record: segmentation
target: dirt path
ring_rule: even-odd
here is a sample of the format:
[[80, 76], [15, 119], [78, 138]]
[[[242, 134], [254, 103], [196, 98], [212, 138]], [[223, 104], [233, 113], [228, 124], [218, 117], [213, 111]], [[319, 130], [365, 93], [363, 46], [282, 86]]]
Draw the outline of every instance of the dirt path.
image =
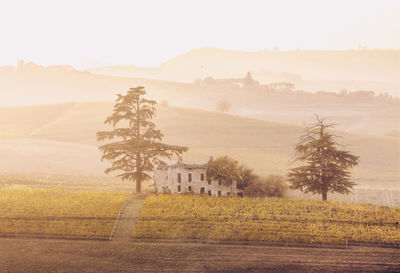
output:
[[126, 242], [132, 240], [133, 230], [142, 207], [144, 200], [144, 196], [132, 196], [128, 199], [124, 209], [123, 210], [116, 228], [111, 241], [118, 243], [122, 242]]
[[0, 272], [162, 272], [263, 272], [400, 272], [400, 249], [394, 249], [359, 247], [348, 249], [332, 249], [289, 247], [261, 246], [199, 244], [181, 243], [150, 243], [126, 241], [117, 243], [108, 241], [57, 240], [10, 238], [0, 238]]

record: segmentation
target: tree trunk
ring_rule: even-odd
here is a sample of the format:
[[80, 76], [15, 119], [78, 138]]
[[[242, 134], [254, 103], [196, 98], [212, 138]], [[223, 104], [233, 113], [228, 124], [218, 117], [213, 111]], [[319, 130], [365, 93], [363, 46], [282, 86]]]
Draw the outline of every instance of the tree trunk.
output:
[[141, 178], [139, 174], [136, 181], [136, 193], [141, 193]]
[[[137, 175], [136, 180], [136, 193], [141, 193], [141, 182], [142, 178], [141, 165], [141, 155], [142, 154], [138, 153], [136, 155], [136, 171]], [[136, 105], [137, 109], [136, 114], [136, 122], [137, 130], [136, 132], [137, 142], [141, 143], [140, 142], [141, 138], [140, 131], [140, 120], [139, 116], [140, 110], [140, 105], [139, 100], [137, 100]]]
[[323, 192], [322, 195], [322, 199], [323, 201], [327, 201], [327, 192]]
[[135, 156], [137, 156], [136, 163], [136, 193], [141, 193], [141, 182], [142, 178], [141, 167], [141, 162], [140, 153]]

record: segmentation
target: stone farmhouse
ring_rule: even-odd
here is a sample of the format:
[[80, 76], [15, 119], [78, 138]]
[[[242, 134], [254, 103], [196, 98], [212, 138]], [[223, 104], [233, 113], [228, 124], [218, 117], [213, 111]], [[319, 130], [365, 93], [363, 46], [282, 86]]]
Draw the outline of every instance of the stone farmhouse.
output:
[[204, 164], [187, 164], [183, 163], [181, 158], [179, 158], [178, 163], [171, 165], [161, 165], [157, 167], [154, 176], [155, 185], [158, 193], [186, 193], [201, 194], [213, 196], [230, 196], [235, 195], [242, 196], [243, 194], [241, 190], [237, 188], [237, 184], [234, 180], [230, 186], [222, 185], [221, 181], [212, 180], [207, 178], [206, 174], [208, 165], [213, 160], [210, 157], [210, 161]]

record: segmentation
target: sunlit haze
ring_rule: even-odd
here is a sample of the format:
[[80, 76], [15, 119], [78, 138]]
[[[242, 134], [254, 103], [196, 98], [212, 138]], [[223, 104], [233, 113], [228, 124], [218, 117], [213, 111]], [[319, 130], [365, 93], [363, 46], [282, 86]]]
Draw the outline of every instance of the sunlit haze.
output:
[[330, 50], [356, 49], [360, 44], [369, 48], [400, 48], [400, 1], [175, 1], [11, 1], [0, 1], [0, 65], [15, 65], [20, 58], [44, 65], [69, 64], [78, 67], [111, 64], [133, 64], [143, 66], [156, 66], [167, 60], [192, 49], [206, 46], [247, 51], [271, 50], [276, 47], [285, 50], [305, 49]]
[[400, 0], [36, 0], [0, 0], [0, 272], [374, 272], [400, 272]]

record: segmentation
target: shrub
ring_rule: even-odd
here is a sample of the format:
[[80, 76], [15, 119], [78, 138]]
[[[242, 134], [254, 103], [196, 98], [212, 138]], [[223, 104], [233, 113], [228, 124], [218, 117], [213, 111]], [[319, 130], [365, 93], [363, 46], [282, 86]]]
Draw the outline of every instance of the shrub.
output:
[[246, 196], [253, 197], [285, 197], [288, 190], [288, 186], [286, 181], [284, 177], [279, 175], [270, 175], [265, 178], [259, 178], [254, 180], [245, 188], [244, 193]]
[[228, 100], [224, 99], [222, 99], [218, 101], [216, 105], [216, 110], [220, 112], [229, 112], [229, 111], [231, 108], [231, 104]]

